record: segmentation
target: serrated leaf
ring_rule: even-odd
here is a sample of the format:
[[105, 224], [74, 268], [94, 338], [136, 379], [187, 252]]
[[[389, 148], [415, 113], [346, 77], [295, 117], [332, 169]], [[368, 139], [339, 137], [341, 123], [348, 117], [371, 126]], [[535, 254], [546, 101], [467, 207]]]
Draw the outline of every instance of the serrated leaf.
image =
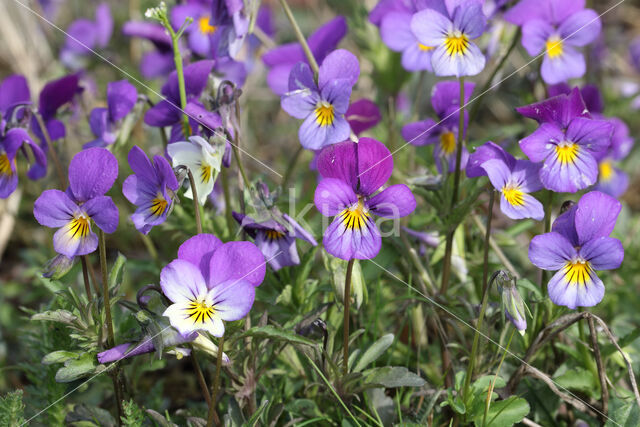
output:
[[390, 366], [385, 367], [369, 369], [364, 373], [365, 379], [365, 383], [372, 384], [378, 384], [387, 388], [404, 387], [422, 387], [426, 382], [419, 376], [411, 372], [406, 367]]
[[78, 353], [61, 350], [55, 351], [48, 354], [43, 357], [41, 363], [47, 365], [58, 363], [63, 363], [71, 359], [75, 359], [79, 357]]
[[[495, 402], [492, 403], [487, 415], [487, 427], [509, 427], [521, 421], [530, 412], [530, 407], [528, 403], [525, 399], [514, 396], [512, 396], [504, 400]], [[475, 420], [476, 425], [482, 425], [482, 419], [483, 415], [479, 415]]]
[[259, 327], [254, 327], [248, 330], [241, 335], [239, 338], [251, 336], [249, 337], [266, 338], [281, 341], [285, 341], [294, 344], [298, 344], [314, 346], [314, 342], [291, 331], [283, 329], [270, 325]]
[[376, 360], [390, 347], [393, 342], [394, 338], [394, 334], [386, 334], [373, 343], [364, 353], [353, 369], [354, 372], [359, 372], [361, 371]]

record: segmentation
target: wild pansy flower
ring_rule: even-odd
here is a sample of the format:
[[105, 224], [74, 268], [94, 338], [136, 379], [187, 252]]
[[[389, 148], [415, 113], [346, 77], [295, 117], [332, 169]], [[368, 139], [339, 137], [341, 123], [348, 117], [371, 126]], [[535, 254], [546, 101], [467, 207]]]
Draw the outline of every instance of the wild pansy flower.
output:
[[137, 37], [147, 40], [153, 44], [155, 49], [143, 54], [140, 63], [140, 71], [143, 77], [150, 79], [166, 75], [175, 69], [171, 39], [166, 30], [161, 24], [155, 22], [139, 21], [129, 21], [124, 23], [122, 30], [123, 34], [130, 37]]
[[213, 51], [217, 46], [221, 33], [217, 27], [211, 23], [211, 8], [208, 4], [197, 1], [189, 1], [171, 8], [170, 19], [172, 25], [176, 31], [184, 24], [185, 20], [189, 17], [193, 18], [193, 23], [186, 28], [185, 32], [188, 42], [189, 48], [198, 55], [205, 57], [211, 57]]
[[601, 28], [601, 21], [596, 12], [590, 9], [584, 9], [584, 2], [559, 0], [524, 0], [508, 12], [504, 17], [510, 21], [522, 26], [522, 45], [532, 57], [544, 52], [544, 57], [541, 68], [541, 74], [544, 81], [550, 85], [583, 76], [586, 70], [585, 56], [576, 49], [594, 41], [599, 35]]
[[373, 101], [366, 99], [360, 99], [351, 103], [345, 114], [345, 118], [349, 124], [354, 134], [359, 135], [363, 132], [377, 125], [381, 119], [381, 114], [379, 108]]
[[[64, 124], [60, 121], [56, 119], [57, 112], [63, 106], [71, 102], [76, 94], [82, 89], [78, 86], [79, 78], [77, 74], [71, 74], [50, 82], [46, 84], [40, 93], [38, 107], [38, 111], [42, 118], [52, 141], [65, 137], [66, 132]], [[48, 148], [41, 129], [35, 117], [31, 118], [31, 131], [41, 140], [41, 145], [46, 152]]]
[[223, 243], [215, 236], [208, 234], [199, 234], [189, 239], [180, 246], [177, 259], [168, 264], [161, 272], [160, 283], [163, 292], [172, 303], [162, 314], [169, 318], [172, 326], [185, 336], [197, 331], [206, 331], [217, 337], [224, 336], [224, 321], [232, 321], [240, 319], [247, 315], [253, 304], [256, 287], [262, 283], [266, 271], [264, 257], [256, 246], [249, 242], [233, 242]]
[[101, 147], [114, 143], [118, 135], [118, 124], [123, 119], [132, 111], [137, 101], [138, 94], [136, 88], [126, 80], [122, 80], [108, 83], [106, 92], [107, 102], [107, 107], [94, 108], [90, 113], [89, 122], [92, 133], [96, 136], [96, 139], [84, 145], [87, 148], [96, 146]]
[[262, 221], [256, 221], [252, 218], [237, 212], [233, 212], [233, 216], [245, 231], [253, 238], [256, 245], [267, 260], [268, 264], [276, 271], [287, 266], [298, 265], [300, 262], [296, 244], [296, 239], [300, 239], [306, 241], [314, 246], [318, 245], [313, 236], [292, 218], [285, 214], [278, 214], [279, 222], [272, 218]]
[[[225, 151], [223, 146], [214, 146], [199, 136], [193, 136], [189, 138], [189, 142], [184, 141], [172, 143], [167, 146], [167, 151], [172, 160], [173, 167], [185, 166], [190, 170], [194, 178], [198, 198], [201, 205], [204, 205], [209, 195], [213, 190], [215, 181], [220, 170], [223, 156]], [[192, 199], [193, 195], [190, 187], [185, 193], [185, 197]]]
[[612, 125], [606, 121], [589, 119], [590, 115], [578, 90], [574, 89], [569, 95], [561, 95], [517, 109], [520, 114], [542, 123], [534, 133], [520, 141], [521, 150], [534, 162], [544, 162], [540, 172], [540, 179], [545, 188], [558, 192], [575, 192], [595, 184], [598, 174], [597, 156], [606, 151], [611, 143]]
[[411, 19], [410, 28], [420, 44], [434, 49], [431, 58], [431, 62], [434, 73], [439, 76], [470, 76], [478, 74], [485, 66], [485, 57], [472, 40], [483, 34], [486, 24], [486, 18], [482, 12], [482, 0], [445, 0], [444, 5], [435, 3], [436, 9], [429, 8], [416, 12]]
[[[203, 60], [190, 64], [184, 68], [184, 75], [187, 104], [184, 111], [189, 116], [192, 132], [198, 134], [198, 123], [211, 130], [221, 126], [221, 120], [219, 115], [205, 109], [198, 99], [206, 87], [208, 79], [215, 61], [211, 60]], [[184, 138], [182, 126], [182, 117], [183, 113], [180, 108], [181, 103], [177, 73], [173, 70], [161, 91], [164, 98], [146, 112], [144, 121], [147, 125], [155, 127], [172, 127], [170, 143]]]
[[96, 9], [94, 22], [88, 19], [79, 19], [71, 23], [67, 30], [65, 42], [60, 54], [60, 58], [63, 64], [72, 69], [77, 70], [85, 66], [86, 58], [92, 50], [107, 47], [113, 31], [113, 20], [108, 3], [100, 3]]
[[[452, 173], [455, 169], [457, 141], [459, 122], [459, 116], [460, 84], [456, 81], [444, 81], [436, 84], [433, 89], [431, 99], [432, 105], [438, 117], [438, 122], [432, 119], [426, 119], [422, 121], [410, 123], [404, 126], [401, 132], [404, 139], [416, 146], [435, 144], [434, 155], [438, 170], [441, 174], [444, 169], [442, 161], [447, 165], [447, 171]], [[465, 104], [468, 103], [475, 86], [473, 82], [465, 82], [464, 90]], [[468, 150], [463, 146], [461, 160], [461, 168], [465, 168], [468, 158]], [[468, 112], [464, 111], [464, 134], [468, 123]]]
[[16, 190], [18, 182], [18, 177], [16, 161], [17, 153], [22, 149], [30, 148], [35, 161], [28, 170], [27, 175], [30, 179], [40, 179], [46, 174], [47, 166], [46, 155], [23, 128], [26, 117], [23, 107], [31, 103], [29, 90], [26, 79], [20, 75], [13, 75], [4, 79], [0, 85], [0, 198], [6, 198]]
[[128, 154], [128, 162], [134, 173], [124, 181], [122, 191], [126, 198], [138, 208], [130, 217], [137, 230], [144, 234], [148, 233], [152, 227], [164, 222], [172, 207], [174, 193], [178, 190], [179, 185], [173, 170], [167, 160], [161, 156], [154, 156], [153, 165], [142, 149], [135, 145]]
[[317, 85], [310, 67], [306, 63], [300, 62], [292, 70], [289, 79], [289, 91], [281, 97], [282, 108], [293, 117], [304, 120], [299, 130], [299, 140], [305, 149], [317, 150], [329, 145], [346, 140], [350, 134], [350, 127], [344, 116], [348, 108], [352, 88], [357, 81], [359, 74], [359, 64], [357, 58], [351, 53], [340, 48], [328, 55], [321, 64], [319, 71]]
[[[543, 189], [538, 175], [541, 165], [525, 160], [519, 160], [493, 143], [488, 141], [488, 147], [483, 150], [481, 146], [470, 158], [471, 168], [479, 166], [484, 170], [494, 188], [501, 194], [500, 201], [500, 209], [507, 216], [512, 219], [532, 218], [541, 221], [544, 217], [544, 209], [542, 204], [529, 194]], [[501, 155], [489, 158], [494, 153], [495, 147], [502, 151]]]
[[375, 194], [384, 185], [391, 175], [393, 168], [393, 159], [388, 149], [380, 142], [370, 138], [361, 138], [358, 143], [347, 141], [327, 147], [319, 155], [317, 161], [318, 170], [322, 178], [315, 191], [314, 202], [317, 209], [325, 216], [336, 216], [324, 233], [323, 244], [328, 253], [343, 260], [375, 258], [381, 247], [381, 237], [377, 226], [374, 222], [373, 214], [386, 218], [398, 218], [406, 216], [413, 212], [416, 206], [416, 201], [410, 189], [404, 184], [393, 185]]
[[[301, 62], [308, 63], [302, 47], [299, 43], [288, 43], [277, 47], [265, 53], [262, 57], [263, 62], [268, 69], [267, 82], [272, 91], [277, 95], [282, 96], [288, 91], [289, 85], [289, 78], [292, 70], [297, 63]], [[316, 61], [322, 62], [329, 53], [334, 50], [347, 31], [347, 25], [344, 17], [338, 16], [320, 27], [310, 35], [307, 41]]]
[[54, 249], [69, 258], [90, 253], [96, 250], [98, 243], [98, 237], [91, 229], [91, 221], [105, 233], [112, 233], [116, 230], [118, 223], [118, 210], [111, 198], [104, 195], [112, 186], [118, 174], [118, 166], [116, 158], [108, 150], [96, 147], [81, 151], [72, 158], [69, 167], [69, 187], [66, 192], [58, 190], [45, 190], [34, 203], [34, 216], [41, 225], [53, 228], [59, 228], [53, 238]]
[[529, 247], [529, 260], [539, 268], [557, 272], [548, 283], [548, 295], [555, 304], [572, 308], [594, 306], [602, 300], [605, 290], [603, 282], [596, 276], [596, 271], [615, 269], [621, 265], [624, 257], [624, 251], [620, 240], [608, 236], [613, 230], [621, 208], [621, 203], [609, 195], [596, 191], [592, 191], [582, 196], [578, 203], [557, 218], [552, 227], [552, 232], [536, 236], [532, 240]]
[[380, 35], [382, 40], [391, 50], [402, 53], [401, 63], [404, 68], [409, 71], [420, 71], [422, 70], [433, 71], [431, 61], [434, 50], [433, 46], [422, 44], [418, 39], [412, 30], [411, 25], [413, 11], [391, 11], [382, 18], [380, 28]]

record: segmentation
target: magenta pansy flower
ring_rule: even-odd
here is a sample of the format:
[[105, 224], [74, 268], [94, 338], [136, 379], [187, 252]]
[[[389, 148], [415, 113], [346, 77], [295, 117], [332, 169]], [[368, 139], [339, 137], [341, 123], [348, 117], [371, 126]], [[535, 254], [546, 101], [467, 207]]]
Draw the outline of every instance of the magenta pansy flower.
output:
[[323, 242], [326, 251], [334, 256], [345, 260], [375, 258], [381, 247], [381, 237], [373, 215], [389, 218], [398, 218], [406, 216], [413, 212], [416, 206], [416, 201], [410, 189], [404, 184], [393, 185], [377, 193], [390, 177], [393, 169], [393, 160], [390, 152], [382, 143], [370, 138], [361, 138], [358, 143], [347, 141], [325, 148], [317, 157], [317, 166], [322, 179], [315, 190], [314, 202], [317, 209], [325, 216], [336, 217], [324, 233]]

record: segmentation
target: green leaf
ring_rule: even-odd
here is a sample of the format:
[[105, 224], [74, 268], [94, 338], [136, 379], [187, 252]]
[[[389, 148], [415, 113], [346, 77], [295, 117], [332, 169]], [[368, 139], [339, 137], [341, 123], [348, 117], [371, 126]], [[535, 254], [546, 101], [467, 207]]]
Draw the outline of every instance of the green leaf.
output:
[[269, 401], [268, 400], [264, 400], [261, 405], [251, 417], [244, 425], [247, 426], [252, 427], [256, 425], [267, 407], [269, 403]]
[[112, 292], [116, 292], [118, 287], [122, 284], [122, 277], [124, 273], [124, 268], [127, 258], [119, 252], [117, 258], [111, 269], [109, 276], [109, 288]]
[[535, 295], [537, 299], [542, 299], [543, 297], [542, 291], [538, 285], [536, 285], [529, 280], [527, 279], [522, 278], [517, 280], [517, 286], [524, 288], [530, 291]]
[[97, 360], [95, 355], [91, 353], [87, 353], [77, 359], [67, 360], [64, 367], [60, 368], [56, 373], [55, 378], [56, 382], [64, 383], [71, 382], [95, 372], [97, 365]]
[[[530, 407], [528, 403], [525, 399], [514, 396], [512, 396], [507, 399], [495, 402], [492, 403], [487, 415], [487, 427], [509, 427], [521, 421], [530, 412]], [[482, 425], [482, 414], [474, 420], [477, 426]]]
[[353, 370], [355, 372], [359, 372], [366, 368], [370, 364], [376, 360], [390, 347], [393, 342], [394, 338], [394, 334], [386, 334], [380, 338], [369, 347], [364, 353], [358, 362]]
[[575, 368], [567, 371], [561, 375], [554, 378], [554, 381], [559, 385], [567, 389], [585, 392], [591, 394], [593, 390], [597, 390], [599, 386], [591, 371], [581, 368]]
[[616, 398], [611, 399], [610, 404], [609, 413], [610, 419], [606, 422], [605, 427], [621, 426], [624, 427], [634, 427], [640, 425], [640, 408], [636, 404], [632, 394], [630, 392], [627, 400]]
[[63, 363], [71, 359], [76, 359], [80, 356], [78, 353], [61, 350], [55, 351], [48, 354], [42, 359], [41, 363], [47, 365], [58, 363]]
[[380, 385], [388, 388], [403, 387], [422, 387], [426, 382], [419, 376], [411, 372], [406, 367], [390, 366], [385, 367], [369, 369], [364, 373], [365, 377], [365, 382], [369, 384], [380, 384]]
[[146, 417], [144, 413], [136, 403], [131, 399], [128, 401], [123, 401], [123, 414], [121, 418], [123, 426], [132, 427], [138, 427], [142, 426], [144, 421]]
[[60, 309], [60, 310], [47, 311], [40, 313], [34, 314], [31, 318], [31, 320], [50, 321], [58, 322], [71, 325], [78, 318], [69, 311]]
[[4, 397], [0, 397], [0, 425], [5, 426], [22, 426], [26, 421], [24, 418], [24, 412], [25, 406], [22, 400], [23, 393], [22, 389], [7, 393]]
[[496, 378], [496, 384], [495, 382], [494, 389], [498, 389], [506, 386], [506, 382], [502, 377], [498, 376], [497, 379], [494, 375], [488, 375], [478, 378], [471, 386], [478, 392], [484, 392], [488, 390], [491, 383]]
[[285, 341], [294, 344], [298, 344], [314, 346], [314, 342], [291, 331], [283, 329], [270, 325], [265, 325], [267, 326], [254, 327], [243, 333], [239, 338], [248, 337], [265, 338], [280, 341]]

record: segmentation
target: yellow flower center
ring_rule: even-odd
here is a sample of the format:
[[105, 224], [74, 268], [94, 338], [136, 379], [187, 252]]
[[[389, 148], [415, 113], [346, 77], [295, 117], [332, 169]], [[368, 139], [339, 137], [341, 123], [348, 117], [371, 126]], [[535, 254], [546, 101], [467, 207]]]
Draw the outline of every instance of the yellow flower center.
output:
[[568, 283], [571, 285], [575, 285], [584, 286], [591, 281], [591, 274], [593, 271], [593, 269], [588, 261], [581, 259], [576, 260], [567, 262], [563, 268], [564, 273]]
[[191, 320], [195, 323], [203, 323], [212, 319], [213, 315], [215, 312], [214, 308], [201, 299], [192, 300], [185, 309], [186, 313], [186, 318]]
[[203, 163], [200, 168], [200, 178], [202, 183], [208, 183], [212, 178], [212, 169], [213, 169], [210, 165], [206, 164]]
[[265, 233], [267, 239], [271, 241], [278, 240], [284, 237], [284, 234], [276, 230], [266, 230]]
[[69, 228], [69, 232], [72, 238], [84, 238], [88, 236], [90, 231], [90, 226], [89, 221], [90, 219], [83, 214], [77, 217], [70, 221]]
[[158, 194], [158, 197], [154, 198], [151, 205], [150, 210], [153, 215], [157, 216], [161, 216], [167, 208], [168, 204], [167, 200], [162, 196], [163, 195]]
[[322, 101], [317, 104], [315, 111], [316, 119], [317, 124], [322, 127], [332, 125], [335, 117], [334, 111], [334, 107], [329, 103], [325, 101]]
[[445, 45], [446, 51], [449, 56], [453, 56], [458, 54], [462, 56], [466, 54], [469, 44], [469, 40], [467, 36], [460, 32], [456, 31], [448, 36], [445, 40]]
[[599, 167], [600, 179], [603, 181], [609, 181], [612, 177], [614, 173], [614, 169], [610, 160], [605, 160], [600, 163]]
[[359, 200], [357, 206], [343, 210], [339, 216], [346, 228], [351, 230], [355, 229], [360, 231], [370, 219], [370, 215], [364, 205], [363, 201]]
[[518, 186], [507, 185], [502, 188], [502, 193], [509, 204], [513, 206], [520, 206], [524, 205], [524, 192], [520, 190]]
[[216, 31], [217, 27], [210, 24], [210, 17], [208, 16], [201, 16], [198, 20], [198, 24], [200, 32], [204, 34], [212, 34]]
[[429, 51], [434, 49], [434, 47], [432, 46], [428, 46], [421, 43], [418, 43], [418, 46], [419, 50], [424, 51]]
[[1, 155], [0, 153], [0, 175], [9, 175], [9, 176], [13, 174], [13, 172], [11, 168], [11, 162], [8, 157], [6, 153], [2, 153]]
[[563, 53], [563, 44], [562, 40], [555, 36], [548, 39], [546, 43], [546, 51], [550, 59], [552, 59], [562, 55]]
[[564, 142], [555, 146], [558, 161], [563, 165], [574, 162], [577, 157], [579, 149], [579, 145], [571, 142]]
[[456, 150], [456, 145], [455, 136], [453, 132], [446, 132], [440, 135], [440, 144], [442, 152], [446, 155], [450, 155]]

